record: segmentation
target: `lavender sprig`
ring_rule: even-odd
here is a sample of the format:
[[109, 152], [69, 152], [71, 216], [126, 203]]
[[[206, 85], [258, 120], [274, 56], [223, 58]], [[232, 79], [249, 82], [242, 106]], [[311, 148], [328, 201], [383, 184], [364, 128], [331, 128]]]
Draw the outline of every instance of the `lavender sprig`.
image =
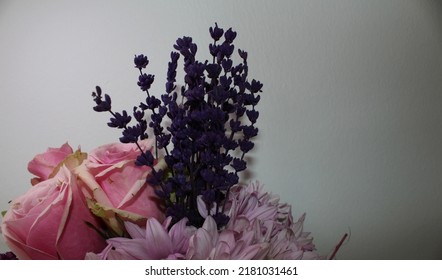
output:
[[[99, 87], [93, 95], [96, 105], [94, 109], [99, 112], [108, 111], [112, 116], [108, 125], [123, 130], [120, 141], [124, 143], [136, 143], [140, 140], [148, 138], [148, 126], [155, 137], [155, 156], [149, 152], [140, 150], [140, 155], [137, 160], [137, 165], [146, 165], [153, 169], [156, 162], [162, 156], [167, 164], [167, 170], [154, 172], [150, 182], [161, 187], [155, 192], [166, 201], [166, 215], [172, 217], [174, 223], [185, 217], [195, 226], [201, 226], [204, 220], [198, 211], [197, 200], [200, 195], [206, 205], [207, 213], [213, 216], [219, 228], [224, 226], [230, 219], [222, 213], [223, 202], [230, 188], [239, 182], [239, 173], [247, 168], [245, 156], [254, 146], [252, 140], [259, 132], [255, 125], [259, 115], [255, 108], [260, 99], [259, 94], [263, 85], [254, 79], [249, 83], [248, 76], [247, 51], [237, 50], [242, 61], [238, 66], [233, 64], [232, 56], [235, 48], [233, 43], [237, 35], [231, 28], [225, 31], [216, 24], [208, 30], [214, 42], [208, 46], [213, 61], [200, 62], [196, 58], [198, 48], [190, 36], [177, 39], [168, 66], [166, 88], [160, 99], [150, 94], [149, 90], [154, 80], [154, 76], [143, 72], [150, 62], [145, 55], [136, 55], [134, 59], [135, 66], [140, 72], [137, 84], [146, 95], [146, 100], [133, 108], [133, 118], [138, 122], [130, 127], [132, 119], [126, 112], [116, 113], [111, 110], [111, 99], [107, 94], [103, 96]], [[183, 58], [184, 85], [180, 87], [175, 83], [179, 58]], [[147, 110], [151, 121], [146, 121]], [[167, 116], [168, 122], [163, 126], [163, 121]], [[159, 150], [164, 151], [160, 156]]]

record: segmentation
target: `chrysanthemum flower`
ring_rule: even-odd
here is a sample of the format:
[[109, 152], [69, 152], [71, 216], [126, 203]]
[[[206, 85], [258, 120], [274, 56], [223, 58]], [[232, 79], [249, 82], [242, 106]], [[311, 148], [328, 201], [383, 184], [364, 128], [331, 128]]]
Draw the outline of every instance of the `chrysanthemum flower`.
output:
[[288, 204], [280, 203], [278, 197], [263, 190], [263, 186], [258, 183], [252, 183], [248, 185], [237, 185], [231, 188], [228, 199], [225, 204], [224, 213], [230, 217], [228, 224], [222, 229], [218, 230], [216, 222], [211, 215], [215, 214], [216, 205], [208, 212], [203, 210], [204, 203], [200, 197], [199, 202], [200, 213], [205, 219], [204, 224], [199, 229], [188, 225], [185, 217], [167, 231], [171, 221], [170, 216], [162, 226], [156, 219], [148, 219], [145, 230], [131, 223], [124, 224], [131, 239], [121, 237], [108, 239], [108, 247], [98, 255], [88, 254], [87, 258], [92, 259], [220, 259], [317, 259], [321, 258], [316, 252], [309, 232], [303, 232], [304, 213], [297, 222], [293, 222], [291, 208]]
[[264, 255], [268, 250], [269, 244], [263, 242], [259, 242], [256, 233], [259, 232], [252, 229], [246, 232], [238, 232], [226, 228], [220, 231], [217, 230], [217, 226], [214, 220], [211, 216], [207, 216], [203, 226], [197, 230], [195, 234], [190, 237], [188, 250], [186, 255], [186, 259], [196, 259], [200, 260], [209, 259], [243, 259], [245, 260], [258, 258]]
[[250, 232], [250, 230], [255, 230], [256, 242], [263, 242], [269, 245], [267, 254], [261, 257], [268, 259], [317, 259], [321, 257], [314, 250], [313, 238], [308, 236], [311, 234], [303, 231], [303, 226], [305, 215], [304, 213], [298, 221], [294, 223], [291, 211], [291, 206], [285, 203], [280, 203], [279, 197], [270, 193], [264, 191], [263, 185], [258, 182], [245, 185], [237, 185], [231, 188], [225, 210], [230, 219], [225, 229], [230, 229], [238, 233]]
[[149, 218], [144, 229], [135, 224], [129, 222], [125, 222], [126, 229], [131, 238], [118, 237], [107, 239], [108, 245], [100, 254], [87, 253], [86, 259], [117, 259], [136, 260], [175, 259], [183, 259], [187, 251], [190, 236], [196, 231], [195, 227], [186, 225], [187, 219], [185, 218], [174, 225], [167, 231], [171, 221], [170, 216], [162, 225], [154, 218]]

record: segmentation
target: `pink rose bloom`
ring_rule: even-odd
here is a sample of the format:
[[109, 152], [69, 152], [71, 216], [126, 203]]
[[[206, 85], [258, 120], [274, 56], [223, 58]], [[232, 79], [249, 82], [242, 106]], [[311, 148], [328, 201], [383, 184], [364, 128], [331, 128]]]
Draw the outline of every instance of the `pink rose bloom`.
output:
[[64, 164], [55, 176], [40, 183], [29, 189], [27, 193], [13, 200], [9, 209], [3, 219], [1, 229], [5, 240], [10, 249], [21, 259], [84, 259], [86, 252], [99, 252], [106, 246], [106, 242], [96, 231], [86, 224], [86, 222], [98, 228], [97, 218], [89, 211], [83, 194], [84, 190], [80, 189], [76, 178]]
[[37, 176], [31, 180], [32, 185], [34, 185], [49, 178], [54, 175], [54, 171], [59, 164], [69, 155], [73, 153], [73, 150], [68, 143], [64, 143], [60, 148], [48, 148], [46, 152], [36, 155], [28, 164], [28, 168], [29, 172]]
[[[136, 159], [140, 153], [138, 147], [134, 144], [113, 143], [101, 146], [91, 151], [83, 165], [78, 168], [77, 172], [82, 181], [88, 186], [93, 193], [93, 201], [90, 202], [90, 206], [93, 212], [100, 217], [118, 234], [122, 234], [122, 225], [115, 216], [117, 214], [120, 219], [131, 221], [144, 226], [147, 218], [153, 217], [160, 221], [164, 221], [164, 211], [160, 200], [155, 194], [153, 187], [146, 183], [146, 179], [151, 175], [152, 170], [148, 167], [135, 166]], [[152, 140], [144, 140], [139, 142], [140, 147], [145, 151], [152, 150]]]

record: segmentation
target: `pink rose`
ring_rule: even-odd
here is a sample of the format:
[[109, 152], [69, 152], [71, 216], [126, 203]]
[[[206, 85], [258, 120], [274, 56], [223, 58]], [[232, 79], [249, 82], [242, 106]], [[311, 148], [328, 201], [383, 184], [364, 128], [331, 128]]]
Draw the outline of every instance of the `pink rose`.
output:
[[59, 164], [69, 155], [73, 153], [73, 149], [68, 145], [70, 144], [66, 143], [59, 148], [48, 148], [46, 152], [36, 155], [28, 164], [28, 168], [29, 172], [37, 176], [31, 180], [32, 185], [34, 185], [49, 178], [54, 175], [54, 171]]
[[86, 204], [83, 194], [88, 189], [81, 189], [74, 174], [63, 164], [55, 176], [36, 185], [29, 189], [27, 193], [13, 200], [9, 209], [3, 219], [1, 229], [5, 240], [10, 249], [21, 259], [84, 259], [86, 252], [100, 252], [106, 245], [105, 240], [92, 228], [85, 223], [98, 227], [98, 220], [90, 211]]
[[[146, 179], [151, 175], [152, 170], [148, 167], [135, 166], [136, 159], [140, 152], [136, 144], [130, 144], [114, 143], [101, 146], [91, 151], [83, 165], [78, 168], [77, 172], [82, 181], [88, 186], [93, 193], [94, 202], [90, 203], [91, 210], [98, 216], [102, 217], [111, 228], [120, 235], [122, 232], [122, 224], [118, 222], [115, 215], [124, 220], [128, 220], [141, 225], [145, 224], [147, 218], [153, 217], [160, 221], [164, 221], [164, 211], [162, 208], [162, 203], [156, 195], [152, 186], [146, 183]], [[152, 141], [148, 140], [138, 142], [143, 151], [148, 151], [152, 149]]]

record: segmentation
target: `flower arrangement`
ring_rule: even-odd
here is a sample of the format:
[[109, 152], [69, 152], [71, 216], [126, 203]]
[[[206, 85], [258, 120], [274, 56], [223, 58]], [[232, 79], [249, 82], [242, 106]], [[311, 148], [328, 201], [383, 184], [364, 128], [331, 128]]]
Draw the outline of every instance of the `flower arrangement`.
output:
[[[112, 109], [111, 97], [97, 86], [92, 95], [95, 103], [94, 110], [111, 114], [108, 126], [122, 130], [120, 142], [101, 146], [87, 153], [74, 149], [66, 143], [58, 148], [50, 148], [29, 162], [28, 170], [37, 177], [31, 180], [32, 186], [28, 192], [12, 201], [9, 210], [4, 213], [1, 229], [5, 241], [12, 251], [1, 255], [1, 259], [116, 259], [324, 259], [316, 251], [309, 233], [303, 230], [304, 214], [297, 220], [293, 220], [290, 204], [280, 202], [277, 196], [266, 191], [260, 182], [240, 183], [239, 174], [247, 168], [247, 155], [254, 147], [253, 139], [259, 133], [256, 125], [259, 115], [257, 109], [263, 84], [248, 77], [248, 53], [238, 49], [241, 62], [235, 65], [233, 59], [235, 47], [233, 43], [237, 35], [231, 28], [224, 30], [216, 25], [208, 30], [213, 41], [209, 46], [211, 59], [203, 62], [196, 60], [197, 46], [189, 36], [178, 39], [170, 56], [164, 93], [158, 98], [149, 92], [155, 76], [144, 72], [149, 63], [147, 56], [137, 54], [134, 59], [135, 68], [139, 71], [138, 85], [145, 95], [145, 100], [133, 108], [131, 115], [125, 110], [117, 112]], [[177, 85], [177, 70], [179, 59], [183, 58], [184, 86]], [[330, 256], [334, 257], [342, 241]]]

